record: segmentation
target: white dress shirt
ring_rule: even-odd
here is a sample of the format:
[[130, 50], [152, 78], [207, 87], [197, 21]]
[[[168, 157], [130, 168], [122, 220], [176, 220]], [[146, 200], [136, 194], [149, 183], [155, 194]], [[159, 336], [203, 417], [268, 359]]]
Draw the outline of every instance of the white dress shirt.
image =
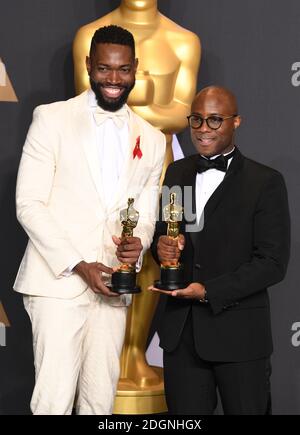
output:
[[[223, 180], [226, 173], [222, 171], [213, 168], [197, 174], [196, 179], [195, 191], [196, 201], [196, 211], [197, 223], [199, 226], [200, 219], [204, 210], [206, 204], [210, 197]], [[232, 160], [232, 158], [230, 158], [227, 163], [227, 170]], [[210, 158], [213, 159], [217, 158], [220, 155], [217, 155]], [[228, 153], [224, 154], [224, 156], [230, 154], [233, 150]]]
[[[124, 167], [125, 158], [130, 145], [129, 140], [129, 113], [127, 113], [127, 118], [121, 128], [117, 127], [114, 122], [110, 117], [98, 126], [94, 118], [94, 114], [98, 106], [94, 92], [90, 89], [88, 92], [88, 103], [93, 121], [99, 154], [99, 168], [101, 172], [104, 195], [102, 200], [107, 208], [119, 190], [119, 180]], [[72, 263], [61, 275], [67, 277], [71, 275], [74, 267], [84, 259], [79, 259]], [[141, 269], [142, 263], [142, 253], [137, 261], [136, 268], [137, 273]]]
[[109, 118], [99, 125], [95, 121], [93, 114], [96, 110], [98, 106], [95, 94], [92, 90], [89, 90], [88, 95], [89, 104], [94, 123], [99, 153], [99, 165], [102, 177], [102, 182], [105, 194], [104, 201], [105, 205], [109, 206], [118, 191], [118, 187], [119, 179], [123, 169], [126, 156], [128, 152], [129, 144], [129, 114], [127, 111], [127, 118], [122, 127], [118, 128], [114, 123], [113, 119]]

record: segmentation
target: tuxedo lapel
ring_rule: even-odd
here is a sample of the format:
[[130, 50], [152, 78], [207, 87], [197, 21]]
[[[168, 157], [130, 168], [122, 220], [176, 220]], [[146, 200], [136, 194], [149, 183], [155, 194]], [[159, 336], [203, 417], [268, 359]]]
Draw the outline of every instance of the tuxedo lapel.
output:
[[243, 157], [237, 148], [236, 152], [231, 163], [227, 172], [223, 180], [220, 184], [216, 189], [207, 202], [204, 209], [204, 224], [205, 226], [205, 221], [209, 221], [212, 215], [220, 203], [225, 199], [229, 192], [235, 181], [235, 176], [242, 166], [243, 162]]
[[103, 196], [103, 187], [101, 177], [100, 165], [99, 158], [99, 153], [97, 147], [97, 141], [95, 128], [93, 128], [93, 121], [88, 105], [88, 101], [87, 92], [85, 92], [78, 97], [77, 105], [78, 104], [76, 112], [77, 122], [75, 123], [76, 127], [76, 138], [80, 143], [82, 145], [89, 169], [92, 178], [96, 189], [99, 195], [99, 199], [103, 206], [102, 198]]
[[[235, 177], [242, 166], [243, 162], [243, 157], [237, 148], [235, 155], [223, 180], [208, 200], [204, 209], [204, 226], [206, 221], [207, 223], [220, 203], [225, 199], [235, 181]], [[183, 175], [182, 181], [182, 186], [192, 186], [192, 198], [188, 200], [185, 196], [184, 203], [185, 208], [189, 206], [194, 216], [196, 215], [196, 205], [195, 188], [197, 171], [196, 164], [197, 155], [195, 155], [190, 157], [191, 163], [186, 169]], [[199, 235], [202, 229], [201, 223], [197, 231], [187, 231], [186, 234], [190, 239], [195, 249], [197, 245]], [[184, 223], [185, 225], [197, 225], [196, 218], [191, 220], [185, 218]]]
[[[190, 157], [191, 161], [191, 165], [188, 165], [182, 175], [182, 182], [183, 194], [184, 218], [184, 222], [186, 234], [191, 240], [194, 246], [196, 241], [198, 231], [188, 231], [189, 225], [194, 227], [197, 225], [196, 212], [196, 206], [195, 189], [197, 170], [195, 160], [196, 162], [197, 155], [195, 155]], [[186, 190], [187, 185], [191, 187], [191, 192]]]

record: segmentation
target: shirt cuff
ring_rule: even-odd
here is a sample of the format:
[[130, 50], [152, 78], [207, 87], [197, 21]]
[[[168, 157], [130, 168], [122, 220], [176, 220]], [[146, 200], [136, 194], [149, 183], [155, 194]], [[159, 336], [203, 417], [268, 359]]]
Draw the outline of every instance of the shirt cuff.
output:
[[74, 267], [82, 261], [84, 260], [82, 259], [78, 260], [77, 260], [74, 262], [66, 269], [61, 273], [61, 277], [67, 277], [71, 276], [74, 272], [73, 271]]
[[141, 252], [139, 257], [136, 263], [136, 273], [139, 273], [142, 267], [143, 261], [143, 253]]

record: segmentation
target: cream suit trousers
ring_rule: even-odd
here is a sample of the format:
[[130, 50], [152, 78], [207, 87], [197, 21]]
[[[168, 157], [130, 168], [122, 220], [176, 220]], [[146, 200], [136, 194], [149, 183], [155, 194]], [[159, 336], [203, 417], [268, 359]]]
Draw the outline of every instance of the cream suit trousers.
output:
[[71, 414], [74, 405], [77, 414], [86, 415], [108, 415], [112, 413], [117, 384], [119, 378], [120, 368], [119, 360], [125, 333], [127, 308], [112, 306], [103, 301], [102, 297], [89, 290], [74, 299], [62, 299], [24, 295], [24, 304], [32, 323], [34, 356], [35, 362], [36, 382], [31, 402], [31, 411], [37, 415], [66, 415]]

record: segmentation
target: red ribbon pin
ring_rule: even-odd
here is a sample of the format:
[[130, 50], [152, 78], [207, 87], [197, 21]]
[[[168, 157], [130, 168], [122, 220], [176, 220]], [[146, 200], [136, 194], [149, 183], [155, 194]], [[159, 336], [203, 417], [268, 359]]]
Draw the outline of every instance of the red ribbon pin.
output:
[[142, 155], [142, 152], [140, 148], [140, 136], [138, 136], [136, 140], [136, 144], [134, 149], [133, 152], [133, 158], [134, 160], [137, 155], [138, 159], [141, 159]]

